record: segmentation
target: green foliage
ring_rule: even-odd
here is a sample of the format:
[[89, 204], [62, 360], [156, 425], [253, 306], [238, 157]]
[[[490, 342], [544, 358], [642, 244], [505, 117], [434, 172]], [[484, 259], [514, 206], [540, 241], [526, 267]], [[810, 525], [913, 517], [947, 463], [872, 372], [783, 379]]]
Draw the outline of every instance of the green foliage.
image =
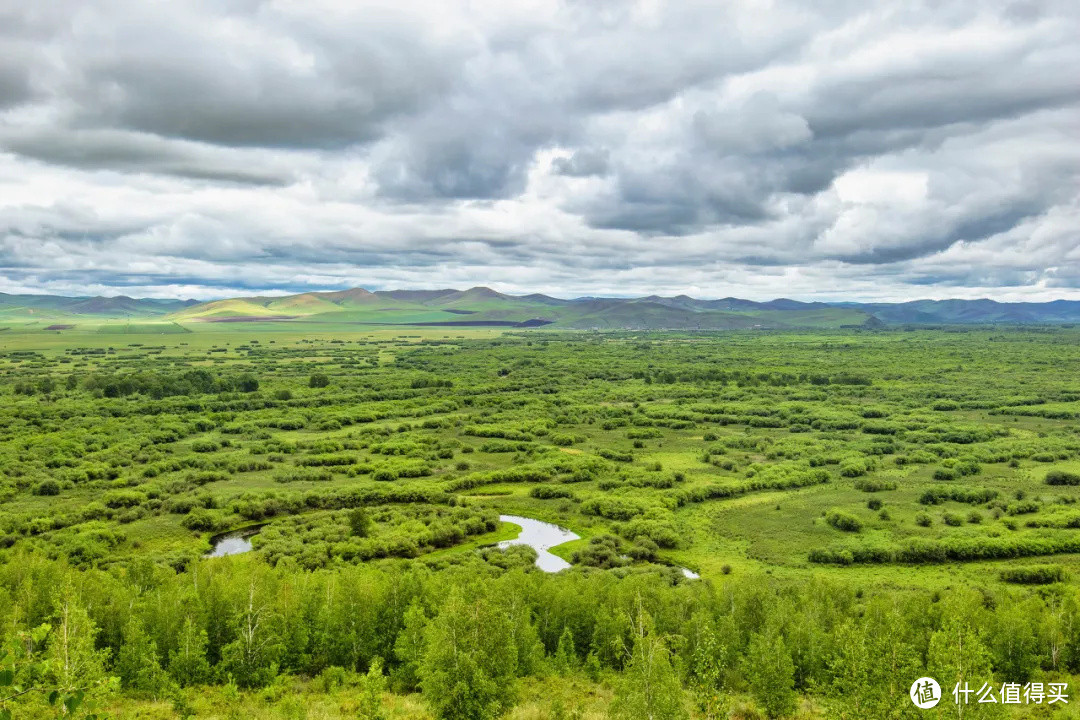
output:
[[373, 523], [366, 509], [362, 507], [358, 507], [349, 512], [348, 520], [351, 534], [356, 537], [368, 537], [371, 531]]
[[578, 664], [578, 659], [573, 634], [569, 627], [565, 627], [559, 637], [558, 643], [553, 660], [553, 665], [557, 673], [565, 675], [569, 674], [577, 668]]
[[855, 481], [854, 487], [862, 491], [871, 493], [884, 491], [895, 490], [898, 486], [895, 481], [880, 479], [861, 478]]
[[[977, 618], [982, 614], [977, 611], [965, 619], [958, 614], [951, 617], [930, 638], [927, 660], [927, 672], [938, 681], [945, 692], [959, 684], [963, 687], [965, 683], [971, 688], [980, 687], [992, 673], [990, 654], [977, 628]], [[981, 711], [978, 705], [970, 706], [972, 715]]]
[[617, 537], [610, 535], [599, 535], [589, 539], [588, 545], [584, 548], [574, 551], [572, 558], [574, 564], [608, 569], [621, 566], [626, 564], [621, 548], [621, 543]]
[[1001, 579], [1005, 582], [1019, 584], [1050, 584], [1063, 581], [1065, 577], [1065, 570], [1059, 566], [1029, 566], [1027, 567], [1013, 567], [1004, 569], [1000, 573]]
[[56, 480], [48, 479], [39, 483], [34, 487], [33, 494], [40, 496], [56, 496], [60, 494], [61, 490], [60, 484]]
[[426, 633], [424, 656], [419, 668], [419, 677], [424, 696], [435, 716], [441, 720], [484, 720], [497, 718], [510, 707], [515, 697], [515, 679], [518, 671], [517, 652], [511, 640], [511, 624], [502, 607], [484, 597], [468, 598], [461, 592], [455, 592], [449, 598], [439, 615], [429, 623]]
[[621, 680], [617, 687], [612, 709], [612, 717], [633, 720], [644, 718], [654, 720], [679, 720], [690, 717], [684, 703], [682, 687], [672, 666], [670, 652], [663, 638], [657, 637], [653, 620], [639, 603], [634, 617], [631, 622], [632, 645], [624, 651], [630, 656]]
[[995, 499], [998, 495], [997, 490], [987, 489], [979, 489], [955, 487], [933, 487], [926, 490], [919, 498], [918, 503], [925, 505], [936, 505], [946, 501], [974, 504], [980, 504]]
[[850, 514], [836, 510], [832, 510], [826, 514], [825, 518], [827, 523], [836, 529], [848, 532], [859, 532], [862, 528], [862, 522], [856, 517]]
[[[520, 675], [554, 712], [573, 717], [583, 696], [600, 712], [682, 714], [683, 698], [705, 717], [752, 717], [757, 710], [784, 714], [801, 694], [825, 717], [900, 717], [906, 680], [966, 658], [949, 638], [961, 620], [986, 653], [988, 679], [1045, 678], [1080, 670], [1080, 611], [1071, 570], [1079, 551], [1075, 367], [1080, 351], [1075, 329], [690, 334], [512, 332], [469, 339], [423, 330], [409, 339], [388, 331], [297, 334], [282, 328], [260, 343], [245, 329], [190, 332], [151, 348], [61, 347], [0, 352], [0, 522], [0, 619], [12, 684], [36, 689], [10, 704], [20, 717], [48, 714], [46, 687], [87, 715], [106, 705], [125, 716], [157, 697], [185, 717], [195, 704], [235, 718], [259, 703], [286, 717], [304, 712], [304, 693], [331, 695], [331, 705], [377, 716], [391, 706], [383, 681], [397, 692], [423, 691], [440, 718], [507, 714]], [[532, 548], [475, 547], [500, 538], [499, 512], [549, 519], [582, 535], [569, 554], [577, 567], [552, 576], [539, 572]], [[238, 529], [256, 533], [248, 556], [202, 560], [207, 535]], [[61, 587], [70, 587], [68, 657], [83, 657], [73, 685], [59, 686]], [[612, 709], [586, 682], [614, 687], [619, 700]], [[458, 659], [431, 639], [459, 636]], [[642, 634], [631, 621], [642, 607], [654, 626]], [[671, 692], [642, 696], [643, 676]], [[682, 577], [683, 563], [701, 571], [703, 582]], [[8, 332], [5, 343], [40, 342]], [[890, 566], [864, 571], [844, 567], [860, 563]], [[1060, 565], [1020, 565], [1054, 556]], [[954, 601], [977, 585], [975, 601]]]
[[138, 616], [131, 616], [123, 630], [120, 647], [115, 660], [114, 670], [119, 677], [122, 687], [134, 694], [156, 697], [166, 689], [166, 675], [161, 667], [156, 644], [146, 631]]
[[207, 682], [212, 674], [207, 654], [208, 638], [206, 630], [198, 626], [192, 618], [185, 619], [174, 647], [169, 655], [168, 672], [171, 678], [182, 687], [197, 685]]
[[387, 682], [383, 672], [383, 664], [381, 658], [376, 657], [372, 661], [366, 674], [361, 677], [359, 692], [359, 705], [357, 713], [359, 720], [386, 720], [387, 716], [383, 704], [382, 695], [386, 688]]
[[105, 670], [109, 652], [95, 648], [95, 639], [99, 631], [70, 583], [59, 589], [60, 595], [55, 604], [53, 626], [45, 656], [43, 679], [52, 690], [47, 695], [49, 703], [63, 708], [73, 714], [87, 703], [88, 699], [104, 697], [109, 693], [112, 683]]
[[1046, 473], [1044, 480], [1047, 485], [1060, 485], [1075, 486], [1080, 485], [1080, 474], [1076, 473], [1059, 470], [1054, 470]]
[[794, 664], [790, 653], [781, 635], [768, 635], [755, 632], [751, 637], [747, 651], [745, 672], [750, 689], [754, 697], [771, 719], [789, 715], [794, 711], [796, 696], [794, 690]]

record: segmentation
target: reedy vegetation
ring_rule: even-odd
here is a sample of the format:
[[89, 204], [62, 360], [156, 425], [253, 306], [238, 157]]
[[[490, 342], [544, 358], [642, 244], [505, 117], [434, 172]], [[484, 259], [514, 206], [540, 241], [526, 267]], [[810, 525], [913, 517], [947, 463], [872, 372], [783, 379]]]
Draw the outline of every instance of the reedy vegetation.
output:
[[[521, 334], [471, 340], [442, 336], [316, 339], [236, 327], [225, 333], [185, 333], [160, 346], [81, 334], [46, 348], [37, 336], [7, 335], [0, 384], [0, 612], [11, 684], [32, 690], [4, 703], [21, 714], [46, 712], [49, 689], [64, 691], [55, 701], [87, 696], [77, 712], [117, 711], [164, 697], [182, 713], [201, 687], [252, 702], [258, 693], [290, 698], [281, 677], [309, 678], [307, 692], [331, 692], [344, 681], [360, 716], [386, 715], [391, 695], [419, 692], [436, 718], [498, 717], [519, 702], [523, 685], [566, 676], [614, 689], [610, 712], [623, 717], [719, 717], [731, 712], [790, 716], [807, 697], [824, 717], [905, 717], [907, 685], [922, 674], [982, 681], [1066, 678], [1080, 670], [1080, 621], [1075, 583], [1080, 399], [1078, 333], [1073, 330], [779, 334]], [[474, 548], [507, 536], [495, 517], [503, 511], [556, 520], [585, 536], [559, 551], [577, 567], [554, 577], [538, 572], [527, 549]], [[202, 561], [210, 533], [266, 522], [248, 556]], [[667, 562], [700, 569], [703, 581], [688, 581]], [[1030, 563], [1054, 554], [1054, 565]]]

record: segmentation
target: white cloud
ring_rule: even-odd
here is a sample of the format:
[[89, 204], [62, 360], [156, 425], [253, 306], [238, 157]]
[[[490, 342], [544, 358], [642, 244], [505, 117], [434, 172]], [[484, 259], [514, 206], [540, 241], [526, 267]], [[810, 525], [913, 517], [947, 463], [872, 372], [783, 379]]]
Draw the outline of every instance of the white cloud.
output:
[[1080, 8], [1063, 0], [1035, 0], [995, 9], [973, 0], [936, 3], [649, 2], [406, 2], [397, 4], [239, 0], [152, 5], [131, 1], [89, 5], [72, 1], [0, 8], [0, 291], [217, 296], [246, 290], [487, 284], [508, 291], [621, 295], [683, 292], [700, 296], [839, 298], [992, 297], [1003, 299], [1072, 297], [1080, 286], [1078, 183], [1080, 179], [1080, 74]]

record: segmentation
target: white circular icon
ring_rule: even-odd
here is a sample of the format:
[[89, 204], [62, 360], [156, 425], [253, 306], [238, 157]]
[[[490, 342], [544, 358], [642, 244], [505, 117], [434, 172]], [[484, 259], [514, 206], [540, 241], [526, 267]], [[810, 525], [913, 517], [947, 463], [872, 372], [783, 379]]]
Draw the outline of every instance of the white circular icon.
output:
[[935, 707], [939, 702], [941, 698], [941, 690], [939, 684], [935, 679], [928, 677], [921, 677], [912, 684], [909, 694], [913, 703], [920, 709], [929, 709]]

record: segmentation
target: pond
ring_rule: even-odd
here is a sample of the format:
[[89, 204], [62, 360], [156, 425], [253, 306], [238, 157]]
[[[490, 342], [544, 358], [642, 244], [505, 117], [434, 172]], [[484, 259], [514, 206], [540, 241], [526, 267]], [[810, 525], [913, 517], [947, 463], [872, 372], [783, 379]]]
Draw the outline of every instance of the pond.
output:
[[260, 531], [263, 525], [259, 525], [212, 536], [210, 540], [213, 549], [203, 557], [209, 558], [214, 557], [221, 557], [248, 552], [252, 550], [252, 544], [250, 538]]
[[548, 552], [549, 548], [580, 538], [571, 531], [556, 525], [525, 517], [509, 515], [500, 515], [499, 520], [521, 526], [522, 530], [517, 538], [497, 543], [500, 550], [513, 545], [528, 545], [537, 551], [536, 566], [546, 572], [556, 572], [570, 567], [570, 563]]

